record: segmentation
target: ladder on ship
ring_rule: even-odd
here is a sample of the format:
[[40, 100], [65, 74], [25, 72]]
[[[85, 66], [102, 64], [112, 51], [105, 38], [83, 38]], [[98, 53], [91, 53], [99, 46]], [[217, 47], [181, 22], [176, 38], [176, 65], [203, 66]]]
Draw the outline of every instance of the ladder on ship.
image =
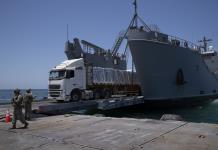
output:
[[[114, 46], [112, 48], [112, 54], [114, 57], [117, 53], [124, 39], [127, 38], [127, 34], [130, 29], [130, 28], [135, 26], [137, 29], [138, 25], [138, 19], [143, 25], [145, 30], [150, 31], [152, 31], [144, 21], [138, 16], [137, 9], [137, 0], [134, 0], [134, 1], [133, 5], [134, 3], [135, 12], [133, 17], [128, 27], [125, 31], [120, 32], [118, 37], [115, 41]], [[125, 55], [126, 51], [125, 49], [124, 55]]]

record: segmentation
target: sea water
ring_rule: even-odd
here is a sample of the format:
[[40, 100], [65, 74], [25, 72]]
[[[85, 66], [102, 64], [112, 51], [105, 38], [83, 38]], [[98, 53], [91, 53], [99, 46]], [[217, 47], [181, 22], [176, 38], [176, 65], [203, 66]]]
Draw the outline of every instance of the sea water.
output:
[[126, 108], [109, 111], [104, 112], [100, 112], [103, 116], [116, 117], [122, 117], [133, 118], [142, 119], [146, 118], [153, 119], [160, 119], [162, 115], [167, 114], [174, 114], [179, 115], [186, 121], [201, 123], [201, 122], [206, 123], [213, 123], [218, 124], [218, 99], [212, 102], [202, 106], [191, 107], [173, 108], [154, 108], [140, 107], [136, 107]]
[[[13, 90], [11, 89], [1, 89], [0, 92], [0, 104], [3, 103], [10, 102], [12, 98], [14, 95]], [[41, 100], [47, 97], [48, 95], [48, 90], [46, 89], [32, 89], [33, 96], [34, 96], [36, 100]], [[21, 94], [25, 94], [25, 91], [27, 90], [21, 89]]]

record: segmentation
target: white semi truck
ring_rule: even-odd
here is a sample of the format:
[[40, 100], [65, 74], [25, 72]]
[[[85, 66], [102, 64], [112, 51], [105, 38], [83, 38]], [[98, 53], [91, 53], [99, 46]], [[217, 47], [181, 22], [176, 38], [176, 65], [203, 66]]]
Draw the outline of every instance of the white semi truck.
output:
[[94, 67], [90, 65], [85, 64], [83, 57], [78, 59], [67, 60], [56, 66], [56, 67], [52, 68], [49, 74], [49, 81], [48, 90], [49, 88], [48, 97], [49, 99], [53, 99], [65, 101], [72, 101], [87, 100], [92, 99], [109, 98], [115, 94], [136, 95], [140, 95], [140, 87], [136, 79], [135, 74], [131, 71], [121, 70], [109, 68]]

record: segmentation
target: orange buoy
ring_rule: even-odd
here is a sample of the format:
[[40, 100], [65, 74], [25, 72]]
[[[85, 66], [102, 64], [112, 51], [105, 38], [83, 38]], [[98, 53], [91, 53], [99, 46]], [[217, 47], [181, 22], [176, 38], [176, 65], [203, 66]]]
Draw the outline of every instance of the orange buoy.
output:
[[12, 120], [11, 119], [10, 114], [8, 109], [5, 117], [5, 122], [8, 123]]

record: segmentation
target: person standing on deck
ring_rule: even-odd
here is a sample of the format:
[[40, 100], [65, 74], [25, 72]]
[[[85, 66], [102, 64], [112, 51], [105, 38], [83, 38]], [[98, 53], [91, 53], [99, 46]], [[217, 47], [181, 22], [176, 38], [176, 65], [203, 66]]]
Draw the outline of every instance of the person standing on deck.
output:
[[22, 112], [22, 106], [23, 98], [20, 94], [20, 90], [19, 89], [15, 89], [17, 90], [14, 90], [14, 97], [12, 98], [13, 114], [13, 118], [12, 125], [13, 123], [12, 129], [16, 129], [16, 124], [17, 120], [21, 120], [19, 121], [24, 124], [24, 127], [22, 128], [27, 128], [28, 126], [28, 124], [24, 118], [24, 116]]
[[26, 120], [30, 120], [31, 119], [32, 107], [33, 98], [32, 94], [31, 89], [27, 89], [29, 90], [26, 90], [26, 94], [24, 96], [24, 104], [25, 114], [25, 118]]

